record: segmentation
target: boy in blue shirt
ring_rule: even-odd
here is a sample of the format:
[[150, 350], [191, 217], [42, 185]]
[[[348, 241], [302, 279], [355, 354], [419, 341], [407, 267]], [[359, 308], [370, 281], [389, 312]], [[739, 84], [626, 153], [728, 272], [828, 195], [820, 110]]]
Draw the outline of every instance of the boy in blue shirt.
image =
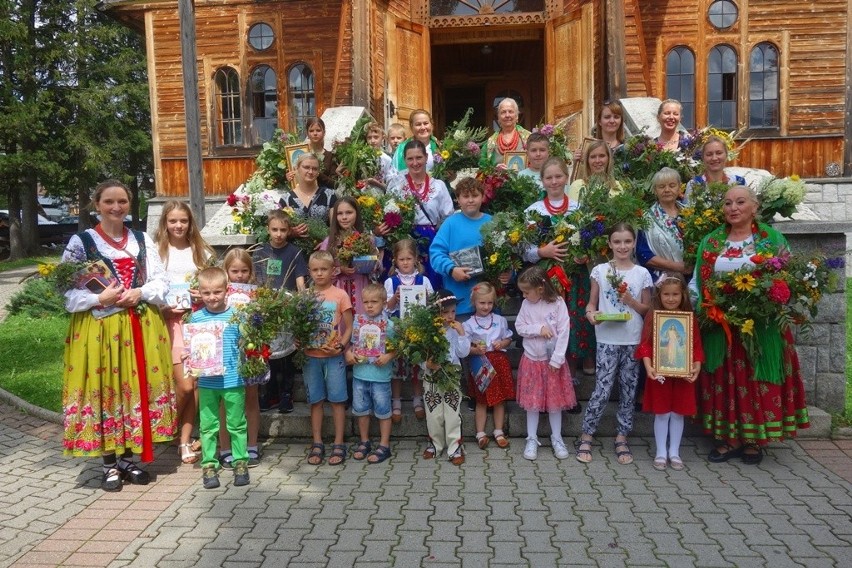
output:
[[[357, 460], [367, 459], [369, 464], [381, 463], [390, 457], [389, 441], [391, 430], [392, 407], [391, 402], [391, 381], [393, 374], [393, 366], [389, 364], [395, 357], [395, 353], [387, 351], [387, 339], [393, 336], [393, 324], [384, 312], [386, 301], [386, 290], [381, 284], [371, 283], [362, 290], [362, 301], [365, 313], [355, 315], [350, 346], [346, 352], [346, 362], [353, 366], [353, 391], [352, 414], [358, 417], [360, 442], [353, 452], [353, 458]], [[380, 435], [379, 445], [373, 450], [369, 434], [370, 415], [371, 411], [379, 421]]]
[[213, 322], [221, 322], [225, 325], [222, 340], [224, 375], [202, 375], [198, 377], [198, 386], [201, 442], [202, 446], [202, 479], [204, 488], [211, 489], [219, 487], [218, 470], [220, 463], [216, 452], [219, 428], [219, 411], [220, 403], [224, 406], [226, 427], [230, 435], [234, 469], [234, 486], [243, 486], [249, 484], [247, 441], [247, 424], [245, 414], [245, 386], [238, 373], [239, 361], [239, 330], [237, 324], [230, 322], [234, 311], [226, 305], [226, 294], [228, 286], [228, 275], [222, 268], [211, 267], [203, 270], [198, 274], [199, 293], [205, 307], [190, 315], [189, 323], [194, 324]]

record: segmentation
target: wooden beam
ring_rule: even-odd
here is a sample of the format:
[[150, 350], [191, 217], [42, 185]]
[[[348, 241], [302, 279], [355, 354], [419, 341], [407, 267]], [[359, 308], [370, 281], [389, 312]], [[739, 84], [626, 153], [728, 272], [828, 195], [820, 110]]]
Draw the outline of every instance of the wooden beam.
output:
[[196, 223], [201, 229], [206, 223], [204, 203], [204, 186], [202, 164], [201, 133], [198, 87], [194, 0], [178, 0], [178, 14], [180, 23], [181, 51], [186, 132], [187, 157], [190, 205]]
[[[353, 75], [352, 104], [370, 109], [370, 60], [373, 56], [370, 50], [371, 29], [369, 16], [370, 12], [370, 3], [366, 0], [352, 0], [352, 14], [351, 18], [352, 40]], [[341, 31], [346, 28], [341, 26]]]
[[843, 164], [843, 175], [848, 176], [852, 175], [852, 64], [850, 64], [850, 53], [852, 53], [852, 1], [847, 3], [847, 16], [846, 21], [847, 33], [846, 50], [845, 54], [846, 62], [845, 85], [845, 106], [844, 137]]
[[[337, 96], [340, 85], [341, 62], [343, 58], [343, 54], [345, 43], [344, 35], [347, 28], [348, 19], [351, 12], [351, 0], [343, 0], [341, 7], [338, 29], [338, 41], [335, 64], [334, 76], [332, 86], [332, 92], [329, 101], [330, 107], [337, 106]], [[318, 109], [316, 114], [320, 114]]]
[[636, 26], [640, 56], [643, 73], [643, 77], [645, 88], [645, 96], [651, 97], [653, 92], [651, 78], [651, 66], [649, 61], [646, 47], [642, 17], [641, 7], [638, 0], [633, 0], [634, 16], [636, 22]]
[[608, 82], [608, 99], [619, 99], [627, 96], [626, 65], [624, 38], [624, 30], [625, 24], [623, 0], [606, 0], [606, 35]]

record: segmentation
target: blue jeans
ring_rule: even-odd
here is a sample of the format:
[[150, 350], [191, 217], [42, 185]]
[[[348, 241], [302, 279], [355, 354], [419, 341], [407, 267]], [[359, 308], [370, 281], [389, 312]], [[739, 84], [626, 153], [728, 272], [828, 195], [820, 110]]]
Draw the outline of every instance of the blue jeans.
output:
[[325, 401], [332, 403], [345, 403], [348, 398], [346, 379], [346, 367], [343, 355], [339, 355], [325, 358], [307, 356], [303, 371], [303, 376], [307, 393], [307, 402], [312, 405]]
[[361, 380], [355, 377], [353, 381], [353, 391], [352, 414], [355, 416], [368, 416], [372, 413], [378, 419], [388, 419], [392, 417], [391, 396], [391, 387], [390, 382], [383, 382], [367, 381]]

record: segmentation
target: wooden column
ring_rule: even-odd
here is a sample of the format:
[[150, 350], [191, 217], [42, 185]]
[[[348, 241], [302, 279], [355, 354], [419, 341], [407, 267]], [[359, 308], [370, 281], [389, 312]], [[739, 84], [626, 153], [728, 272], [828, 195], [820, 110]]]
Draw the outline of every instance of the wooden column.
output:
[[[353, 60], [353, 79], [352, 104], [370, 109], [370, 60], [373, 55], [370, 51], [370, 12], [371, 6], [369, 0], [351, 0], [352, 9], [351, 13]], [[341, 26], [339, 34], [343, 35], [345, 27]]]
[[627, 96], [625, 47], [624, 36], [625, 25], [624, 6], [623, 0], [607, 0], [605, 5], [606, 15], [606, 32], [608, 99], [619, 99]]
[[198, 84], [196, 60], [196, 37], [194, 7], [194, 0], [178, 0], [178, 11], [180, 26], [181, 52], [186, 133], [187, 158], [190, 205], [195, 221], [200, 228], [206, 224], [204, 204], [204, 195], [202, 161], [200, 116], [198, 96]]
[[845, 83], [845, 110], [844, 133], [843, 172], [843, 176], [852, 176], [852, 61], [849, 60], [852, 58], [852, 0], [847, 4], [847, 16], [846, 20], [847, 34], [847, 44], [845, 56], [846, 60]]

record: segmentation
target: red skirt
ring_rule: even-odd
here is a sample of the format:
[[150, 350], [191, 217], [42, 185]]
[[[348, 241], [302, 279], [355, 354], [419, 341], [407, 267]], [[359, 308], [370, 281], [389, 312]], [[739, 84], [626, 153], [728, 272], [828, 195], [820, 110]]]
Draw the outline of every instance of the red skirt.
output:
[[507, 355], [501, 351], [487, 352], [486, 356], [493, 366], [496, 372], [496, 376], [492, 380], [484, 392], [480, 392], [473, 380], [472, 374], [468, 373], [468, 394], [479, 404], [484, 404], [490, 407], [515, 397], [514, 383], [513, 379], [511, 366]]
[[643, 412], [655, 414], [661, 414], [672, 412], [686, 416], [693, 416], [697, 413], [696, 390], [696, 383], [690, 383], [682, 378], [667, 378], [663, 384], [646, 377], [643, 404]]
[[780, 385], [752, 380], [753, 371], [745, 350], [736, 334], [722, 365], [712, 373], [702, 371], [699, 376], [699, 415], [704, 431], [719, 440], [734, 444], [741, 443], [754, 443], [762, 445], [796, 435], [797, 429], [810, 427], [799, 363], [790, 330], [783, 333], [783, 367], [785, 375]]

